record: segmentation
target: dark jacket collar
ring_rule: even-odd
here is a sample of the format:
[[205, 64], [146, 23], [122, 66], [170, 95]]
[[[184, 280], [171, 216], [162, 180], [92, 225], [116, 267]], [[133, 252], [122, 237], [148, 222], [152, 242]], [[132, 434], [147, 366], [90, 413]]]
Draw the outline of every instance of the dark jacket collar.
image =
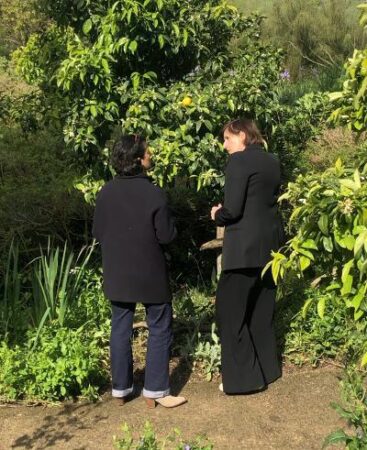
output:
[[243, 150], [235, 152], [229, 155], [229, 157], [239, 154], [243, 153], [242, 152], [257, 151], [263, 151], [264, 149], [264, 147], [262, 145], [258, 144], [248, 144]]
[[144, 179], [148, 179], [149, 181], [149, 177], [144, 173], [139, 173], [141, 174], [131, 175], [116, 175], [115, 178], [118, 179], [127, 179], [125, 180], [133, 179], [137, 179], [141, 178]]
[[244, 150], [244, 151], [255, 150], [264, 150], [264, 147], [260, 144], [249, 144]]

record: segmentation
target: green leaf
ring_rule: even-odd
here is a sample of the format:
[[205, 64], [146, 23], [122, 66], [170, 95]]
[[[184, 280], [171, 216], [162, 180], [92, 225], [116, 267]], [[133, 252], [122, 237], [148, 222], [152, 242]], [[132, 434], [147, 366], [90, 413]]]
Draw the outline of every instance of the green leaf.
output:
[[309, 267], [311, 263], [310, 259], [304, 256], [300, 256], [300, 268], [302, 272], [305, 270]]
[[109, 65], [107, 60], [103, 58], [102, 61], [102, 65], [104, 69], [105, 73], [109, 74], [110, 72], [110, 70]]
[[326, 251], [330, 253], [332, 253], [333, 249], [333, 242], [331, 238], [332, 237], [328, 237], [324, 236], [323, 239], [323, 245]]
[[[289, 219], [289, 222], [292, 222], [299, 214], [303, 209], [303, 207], [298, 207], [294, 209]], [[283, 195], [279, 199], [279, 201], [288, 198]]]
[[365, 314], [364, 311], [360, 310], [356, 311], [354, 311], [354, 321], [356, 321], [356, 322]]
[[354, 259], [351, 259], [345, 264], [342, 270], [342, 274], [341, 279], [343, 283], [345, 283], [351, 269], [354, 265]]
[[165, 39], [163, 35], [161, 34], [159, 34], [158, 39], [159, 45], [161, 49], [163, 48], [165, 43]]
[[339, 181], [341, 185], [342, 186], [352, 191], [355, 191], [359, 189], [358, 185], [352, 180], [348, 179], [341, 179], [343, 180], [339, 180]]
[[367, 230], [365, 230], [359, 235], [355, 241], [354, 250], [354, 255], [356, 256], [360, 251], [364, 245], [367, 240]]
[[324, 235], [328, 235], [328, 224], [329, 222], [328, 217], [326, 214], [322, 214], [318, 221], [318, 226], [321, 231]]
[[338, 158], [335, 164], [335, 169], [336, 167], [337, 171], [341, 171], [343, 167], [342, 160], [339, 158]]
[[339, 430], [330, 434], [325, 440], [322, 448], [325, 448], [330, 445], [342, 442], [346, 442], [348, 440], [348, 436], [343, 430]]
[[348, 250], [353, 250], [355, 243], [355, 238], [351, 235], [349, 234], [344, 237], [344, 239], [345, 245]]
[[176, 36], [179, 37], [180, 35], [180, 30], [177, 24], [175, 22], [174, 24], [173, 22], [172, 27]]
[[353, 283], [353, 276], [348, 274], [345, 278], [345, 280], [343, 283], [343, 285], [341, 291], [341, 295], [346, 295], [350, 293], [352, 289]]
[[97, 110], [96, 106], [95, 105], [91, 105], [90, 108], [91, 113], [93, 117], [96, 117], [98, 113]]
[[325, 297], [321, 297], [317, 304], [317, 311], [320, 318], [323, 319], [324, 317], [326, 302], [326, 301]]
[[235, 105], [233, 100], [232, 99], [228, 99], [227, 103], [230, 110], [233, 112], [235, 111]]
[[[358, 169], [356, 169], [354, 173], [354, 182], [358, 189], [361, 188], [361, 181], [360, 174]], [[366, 80], [367, 82], [367, 77]]]
[[318, 248], [316, 242], [312, 239], [308, 239], [302, 243], [301, 246], [301, 247], [311, 249], [317, 250]]
[[365, 296], [365, 289], [362, 287], [354, 297], [351, 302], [351, 306], [353, 306], [356, 312], [359, 309], [362, 302]]
[[366, 366], [367, 364], [367, 351], [362, 357], [361, 362], [361, 366], [362, 368]]
[[93, 24], [91, 20], [92, 19], [87, 19], [84, 23], [82, 29], [83, 29], [83, 33], [87, 35], [91, 30]]
[[183, 45], [186, 46], [187, 46], [188, 40], [189, 35], [187, 29], [184, 29], [183, 32]]
[[276, 284], [277, 284], [278, 276], [279, 276], [280, 266], [279, 260], [276, 260], [276, 259], [272, 261], [271, 270], [273, 279], [275, 283]]
[[129, 50], [133, 53], [137, 50], [138, 44], [136, 40], [134, 40], [130, 42], [129, 46]]
[[305, 303], [302, 308], [302, 312], [301, 314], [304, 319], [306, 318], [307, 312], [309, 308], [309, 307], [313, 301], [313, 299], [308, 299]]

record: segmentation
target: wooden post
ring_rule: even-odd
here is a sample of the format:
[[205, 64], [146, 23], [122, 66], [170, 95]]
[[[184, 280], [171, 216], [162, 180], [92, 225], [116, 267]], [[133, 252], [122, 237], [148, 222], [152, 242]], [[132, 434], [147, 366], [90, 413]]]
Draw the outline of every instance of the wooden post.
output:
[[[217, 273], [217, 278], [218, 280], [222, 270], [222, 248], [219, 248], [217, 251], [216, 265]], [[217, 239], [222, 241], [223, 243], [224, 231], [224, 227], [217, 227], [216, 230], [216, 237]]]
[[216, 250], [217, 257], [216, 258], [216, 266], [217, 278], [219, 278], [222, 268], [222, 251], [223, 243], [224, 231], [224, 227], [217, 227], [216, 230], [216, 239], [212, 240], [201, 245], [200, 250]]

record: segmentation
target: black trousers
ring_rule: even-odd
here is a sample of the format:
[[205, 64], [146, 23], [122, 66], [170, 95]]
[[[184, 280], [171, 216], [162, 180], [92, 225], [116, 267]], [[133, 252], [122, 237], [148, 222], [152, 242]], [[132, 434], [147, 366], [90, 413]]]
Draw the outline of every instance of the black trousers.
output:
[[[144, 304], [146, 311], [146, 316], [149, 333], [147, 345], [145, 376], [143, 395], [152, 398], [163, 397], [170, 394], [169, 379], [170, 348], [172, 341], [172, 306], [169, 302], [160, 304]], [[112, 310], [112, 318], [110, 342], [110, 351], [112, 382], [112, 396], [117, 397], [125, 397], [133, 392], [133, 362], [131, 340], [133, 329], [133, 321], [136, 303], [111, 302]]]
[[223, 388], [225, 393], [244, 393], [259, 389], [281, 376], [281, 371], [278, 359], [273, 321], [276, 291], [276, 287], [269, 272], [261, 279], [261, 268], [248, 268], [222, 272], [218, 285], [216, 303], [216, 317], [222, 349], [221, 359]]

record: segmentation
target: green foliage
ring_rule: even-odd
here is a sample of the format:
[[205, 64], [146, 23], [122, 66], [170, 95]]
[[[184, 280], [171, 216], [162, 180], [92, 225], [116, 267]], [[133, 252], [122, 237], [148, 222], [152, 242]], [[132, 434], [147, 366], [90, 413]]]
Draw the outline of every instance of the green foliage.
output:
[[100, 345], [100, 340], [97, 332], [80, 327], [79, 329], [71, 329], [60, 327], [57, 323], [48, 327], [44, 327], [39, 335], [35, 336], [35, 330], [28, 333], [29, 344], [37, 338], [38, 342], [36, 351], [32, 351], [26, 346], [17, 346], [10, 348], [4, 341], [0, 349], [0, 364], [2, 368], [0, 376], [0, 397], [6, 401], [24, 398], [28, 400], [36, 399], [49, 401], [81, 396], [93, 399], [97, 397], [99, 387], [107, 381], [107, 374], [105, 369], [102, 365], [104, 349]]
[[45, 25], [45, 17], [38, 11], [36, 9], [34, 0], [0, 0], [0, 55], [8, 56], [15, 48], [26, 44], [27, 40], [32, 33], [40, 31]]
[[121, 426], [123, 435], [121, 438], [114, 437], [114, 448], [121, 450], [162, 450], [166, 449], [175, 450], [212, 450], [214, 447], [205, 437], [199, 436], [188, 442], [182, 439], [180, 431], [178, 429], [174, 429], [169, 435], [163, 438], [158, 438], [151, 423], [147, 421], [140, 435], [137, 439], [134, 439], [132, 432], [126, 422]]
[[9, 248], [8, 256], [5, 267], [5, 272], [4, 276], [1, 280], [0, 287], [0, 336], [7, 340], [10, 335], [22, 334], [24, 327], [24, 316], [22, 319], [23, 301], [21, 294], [21, 273], [19, 267], [19, 250], [18, 245], [12, 242]]
[[[85, 396], [91, 399], [96, 398], [99, 390], [107, 382], [108, 376], [107, 370], [108, 348], [110, 328], [110, 308], [101, 291], [101, 276], [90, 270], [84, 268], [90, 256], [87, 252], [77, 266], [71, 253], [64, 251], [63, 255], [59, 255], [57, 250], [50, 249], [48, 255], [43, 257], [42, 271], [36, 270], [38, 286], [44, 296], [38, 300], [41, 304], [35, 305], [36, 299], [30, 295], [31, 286], [27, 282], [32, 265], [38, 266], [40, 261], [33, 261], [27, 272], [18, 267], [17, 247], [13, 246], [9, 253], [9, 272], [1, 289], [0, 308], [2, 346], [0, 350], [0, 364], [2, 368], [0, 376], [0, 398], [5, 401], [20, 399], [31, 400], [35, 399], [49, 401], [80, 396]], [[39, 323], [35, 322], [34, 313], [37, 307], [41, 308], [39, 315]], [[47, 273], [42, 272], [48, 266]]]
[[266, 23], [264, 32], [270, 42], [276, 41], [278, 45], [283, 47], [287, 53], [286, 64], [291, 74], [292, 79], [298, 79], [302, 74], [302, 68], [309, 67], [322, 67], [326, 68], [340, 65], [351, 52], [355, 46], [363, 45], [366, 41], [362, 31], [356, 27], [358, 15], [356, 8], [359, 0], [328, 0], [324, 1], [310, 0], [274, 0], [272, 8], [269, 7], [265, 13], [269, 18]]
[[366, 159], [367, 150], [363, 135], [352, 132], [345, 127], [339, 127], [335, 128], [326, 128], [315, 138], [309, 141], [305, 150], [300, 156], [301, 160], [299, 165], [302, 169], [303, 174], [310, 171], [321, 172], [334, 165], [335, 161], [339, 158], [343, 161], [345, 165], [349, 167], [353, 166], [357, 166]]
[[[366, 325], [364, 321], [355, 322], [342, 298], [336, 294], [330, 295], [314, 288], [307, 288], [305, 281], [292, 278], [285, 283], [287, 288], [282, 285], [282, 297], [277, 304], [276, 319], [277, 336], [279, 345], [286, 360], [296, 364], [310, 363], [315, 365], [331, 359], [347, 365], [360, 359], [364, 349], [367, 349]], [[317, 308], [309, 305], [316, 305], [321, 299], [327, 297], [323, 319], [319, 316]]]
[[[337, 107], [330, 118], [331, 122], [346, 124], [350, 129], [359, 132], [367, 130], [367, 47], [362, 50], [355, 49], [352, 58], [349, 58], [345, 66], [345, 80], [343, 84], [343, 90], [340, 92], [333, 92], [330, 96], [331, 100], [335, 102]], [[360, 24], [366, 28], [367, 16], [366, 9], [366, 5], [359, 5], [361, 12]]]
[[213, 374], [218, 374], [220, 369], [221, 363], [221, 347], [219, 342], [219, 338], [216, 333], [215, 325], [213, 322], [211, 329], [210, 337], [208, 341], [202, 338], [200, 331], [198, 337], [198, 341], [199, 341], [194, 354], [195, 360], [201, 362], [203, 367], [204, 372], [208, 381], [211, 381]]
[[330, 95], [331, 100], [335, 101], [337, 107], [330, 118], [333, 122], [345, 124], [352, 130], [359, 132], [367, 130], [367, 49], [361, 50], [355, 49], [352, 58], [345, 64], [346, 78], [343, 84], [343, 90], [340, 92], [335, 92]]
[[[125, 114], [130, 93], [142, 85], [166, 85], [190, 72], [198, 65], [210, 60], [216, 55], [223, 52], [234, 30], [240, 31], [248, 23], [241, 20], [235, 8], [221, 1], [201, 2], [179, 2], [175, 0], [158, 2], [148, 1], [143, 3], [136, 1], [125, 2], [117, 1], [111, 6], [109, 2], [88, 2], [88, 9], [82, 2], [70, 9], [67, 2], [52, 3], [52, 9], [48, 9], [47, 1], [43, 2], [46, 10], [60, 25], [50, 28], [45, 35], [33, 36], [26, 47], [17, 53], [18, 68], [30, 82], [42, 83], [47, 80], [49, 86], [64, 93], [72, 103], [65, 130], [66, 139], [77, 147], [83, 149], [104, 140], [112, 123], [118, 123]], [[73, 17], [73, 11], [79, 15]]]
[[174, 336], [173, 353], [179, 355], [195, 365], [206, 378], [209, 382], [219, 370], [221, 354], [219, 340], [215, 330], [214, 317], [214, 299], [210, 290], [194, 288], [188, 289], [187, 286], [184, 291], [178, 293], [173, 304], [176, 319], [174, 323], [175, 331]]
[[[33, 327], [37, 328], [37, 336], [41, 331], [45, 323], [57, 320], [60, 326], [63, 327], [65, 323], [66, 315], [70, 313], [76, 298], [80, 295], [86, 268], [93, 250], [92, 246], [88, 249], [82, 249], [76, 259], [73, 252], [68, 249], [66, 243], [61, 254], [59, 247], [52, 248], [49, 240], [46, 254], [41, 250], [41, 255], [37, 260], [32, 262], [31, 278], [32, 282], [32, 305], [30, 314]], [[34, 342], [34, 348], [37, 344], [37, 338]]]
[[367, 257], [367, 213], [365, 173], [367, 166], [361, 172], [357, 169], [353, 171], [343, 166], [339, 159], [334, 168], [327, 169], [323, 174], [300, 175], [295, 182], [289, 183], [287, 190], [279, 200], [288, 200], [294, 209], [290, 218], [290, 224], [297, 234], [288, 242], [283, 253], [275, 253], [271, 264], [274, 280], [284, 276], [285, 272], [292, 270], [301, 273], [311, 266], [318, 276], [317, 283], [327, 288], [327, 292], [337, 291], [342, 295], [348, 307], [353, 308], [355, 320], [359, 320], [366, 314], [367, 310], [365, 300]]
[[339, 430], [332, 433], [325, 439], [323, 449], [333, 444], [339, 444], [343, 443], [348, 450], [362, 450], [367, 448], [367, 377], [366, 373], [359, 373], [355, 367], [350, 367], [345, 373], [344, 378], [341, 382], [343, 394], [343, 399], [347, 406], [341, 406], [335, 403], [331, 404], [345, 421], [346, 420], [349, 425], [353, 426], [355, 432], [352, 435], [347, 433], [343, 430]]
[[279, 155], [282, 167], [282, 176], [285, 181], [293, 180], [298, 173], [302, 172], [302, 155], [309, 141], [316, 136], [320, 134], [331, 111], [330, 104], [327, 96], [323, 93], [316, 92], [305, 95], [297, 100], [294, 105], [279, 105], [274, 108], [273, 113], [277, 120], [273, 119], [273, 123], [269, 123], [269, 149]]
[[293, 235], [284, 248], [274, 254], [266, 268], [271, 268], [273, 276], [276, 281], [289, 273], [295, 273], [300, 277], [304, 274], [313, 280], [311, 284], [318, 294], [315, 298], [309, 298], [303, 306], [303, 315], [313, 304], [322, 320], [327, 315], [327, 304], [339, 295], [354, 320], [363, 322], [367, 313], [366, 293], [367, 289], [367, 214], [366, 191], [367, 187], [365, 175], [367, 166], [362, 167], [361, 171], [344, 167], [339, 159], [335, 166], [320, 174], [300, 175], [295, 182], [289, 183], [287, 190], [280, 199], [289, 201], [293, 210], [289, 222]]
[[[125, 133], [137, 132], [147, 135], [156, 163], [151, 175], [161, 185], [176, 185], [177, 179], [193, 188], [208, 190], [216, 195], [223, 182], [223, 153], [217, 138], [222, 125], [232, 117], [245, 114], [257, 118], [268, 140], [271, 150], [280, 155], [287, 168], [285, 177], [289, 177], [297, 165], [296, 161], [308, 138], [313, 136], [328, 111], [328, 99], [321, 95], [311, 95], [292, 105], [282, 105], [279, 99], [280, 68], [282, 52], [260, 42], [261, 17], [256, 16], [242, 17], [235, 7], [219, 0], [190, 2], [178, 5], [176, 0], [159, 3], [130, 1], [127, 7], [118, 1], [112, 6], [104, 2], [79, 2], [76, 6], [60, 1], [50, 9], [46, 0], [42, 6], [57, 22], [41, 36], [33, 35], [25, 48], [19, 50], [15, 57], [20, 71], [29, 82], [36, 82], [45, 93], [53, 92], [60, 99], [60, 107], [64, 112], [63, 127], [66, 142], [80, 153], [79, 164], [83, 159], [84, 171], [76, 185], [91, 202], [103, 181], [111, 175], [108, 165], [108, 151], [105, 142], [116, 133], [116, 128]], [[232, 43], [241, 36], [241, 40], [235, 48]]]
[[59, 130], [52, 127], [46, 130], [40, 130], [35, 133], [24, 135], [19, 127], [8, 127], [0, 126], [0, 162], [1, 168], [0, 201], [0, 256], [0, 273], [4, 273], [5, 258], [11, 242], [14, 238], [20, 244], [19, 248], [21, 259], [25, 258], [29, 261], [33, 256], [38, 256], [39, 245], [47, 245], [47, 236], [52, 235], [55, 243], [73, 242], [75, 246], [80, 247], [89, 240], [88, 221], [91, 215], [91, 211], [85, 203], [82, 195], [72, 189], [73, 181], [79, 175], [79, 170], [68, 155], [64, 153], [64, 144]]

